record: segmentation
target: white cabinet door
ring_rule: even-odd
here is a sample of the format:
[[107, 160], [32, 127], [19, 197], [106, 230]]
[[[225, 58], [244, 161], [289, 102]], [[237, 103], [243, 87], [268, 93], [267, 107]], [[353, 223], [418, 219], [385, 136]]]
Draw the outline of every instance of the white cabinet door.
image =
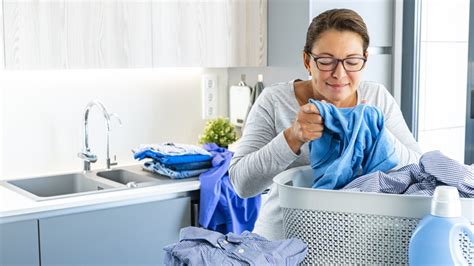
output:
[[40, 265], [38, 238], [38, 220], [29, 220], [3, 224], [0, 224], [0, 265]]
[[5, 60], [7, 69], [40, 69], [63, 68], [116, 68], [151, 67], [152, 63], [150, 1], [129, 1], [125, 0], [111, 1], [48, 1], [28, 0], [22, 1], [4, 0], [4, 9]]
[[217, 0], [213, 1], [203, 0], [179, 0], [175, 1], [152, 1], [153, 55], [153, 63], [154, 67], [163, 66], [190, 66], [213, 67], [266, 66], [267, 29], [267, 0]]
[[191, 206], [189, 197], [180, 198], [87, 212], [42, 219], [39, 220], [41, 251], [41, 265], [162, 265], [164, 257], [163, 247], [179, 241], [179, 232], [182, 227], [191, 226]]

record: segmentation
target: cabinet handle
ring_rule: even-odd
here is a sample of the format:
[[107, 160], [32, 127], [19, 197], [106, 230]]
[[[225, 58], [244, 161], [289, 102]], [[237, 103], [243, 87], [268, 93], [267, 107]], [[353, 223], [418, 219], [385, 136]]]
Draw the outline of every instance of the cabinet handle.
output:
[[470, 104], [471, 108], [470, 113], [470, 118], [473, 119], [474, 119], [474, 90], [471, 90], [471, 95]]
[[191, 201], [191, 226], [199, 226], [199, 201], [193, 201], [195, 200]]

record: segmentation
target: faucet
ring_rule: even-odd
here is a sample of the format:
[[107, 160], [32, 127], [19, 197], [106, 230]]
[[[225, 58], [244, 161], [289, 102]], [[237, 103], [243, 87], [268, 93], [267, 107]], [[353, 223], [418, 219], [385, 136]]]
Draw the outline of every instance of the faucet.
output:
[[84, 125], [83, 132], [84, 136], [83, 145], [83, 151], [78, 153], [78, 157], [84, 161], [84, 171], [91, 171], [91, 163], [95, 163], [97, 160], [97, 156], [91, 152], [89, 147], [88, 134], [88, 119], [90, 110], [93, 106], [97, 106], [101, 111], [105, 119], [106, 123], [106, 157], [107, 155], [106, 161], [107, 169], [110, 169], [110, 167], [117, 164], [115, 156], [114, 157], [114, 162], [111, 162], [109, 151], [109, 141], [111, 128], [110, 127], [110, 121], [111, 117], [115, 117], [118, 121], [121, 127], [122, 123], [118, 115], [114, 113], [108, 113], [105, 107], [101, 102], [97, 100], [93, 100], [87, 104], [84, 114]]

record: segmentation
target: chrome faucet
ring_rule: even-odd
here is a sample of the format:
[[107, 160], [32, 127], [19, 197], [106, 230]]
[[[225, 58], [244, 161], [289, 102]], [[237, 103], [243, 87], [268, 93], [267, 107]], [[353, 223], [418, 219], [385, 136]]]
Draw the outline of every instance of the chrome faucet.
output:
[[111, 162], [109, 151], [109, 141], [111, 128], [110, 127], [110, 118], [115, 117], [118, 121], [121, 127], [122, 123], [118, 115], [114, 113], [108, 113], [104, 105], [100, 102], [96, 100], [92, 100], [94, 101], [89, 102], [85, 109], [84, 116], [84, 125], [83, 132], [84, 136], [83, 147], [83, 151], [78, 153], [78, 157], [84, 161], [84, 171], [91, 171], [91, 163], [95, 163], [97, 160], [97, 156], [91, 152], [89, 147], [88, 134], [88, 118], [90, 109], [94, 106], [97, 106], [101, 110], [106, 122], [106, 161], [107, 169], [110, 169], [110, 167], [117, 164], [115, 156], [114, 157], [114, 162]]

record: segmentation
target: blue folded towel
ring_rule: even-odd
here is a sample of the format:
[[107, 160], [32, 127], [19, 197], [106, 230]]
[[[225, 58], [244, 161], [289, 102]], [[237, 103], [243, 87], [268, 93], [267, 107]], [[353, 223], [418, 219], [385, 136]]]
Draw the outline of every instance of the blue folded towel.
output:
[[141, 160], [146, 158], [150, 158], [163, 164], [168, 165], [181, 164], [199, 162], [209, 162], [212, 160], [212, 156], [209, 152], [204, 149], [197, 146], [185, 144], [181, 144], [165, 143], [166, 144], [161, 144], [143, 145], [138, 148], [133, 150], [135, 159]]
[[139, 147], [132, 150], [135, 154], [145, 150], [149, 150], [154, 151], [156, 157], [170, 156], [187, 155], [195, 154], [210, 155], [210, 153], [204, 149], [198, 146], [194, 145], [187, 144], [171, 143], [165, 143], [161, 144], [148, 144], [140, 145]]
[[187, 170], [179, 171], [175, 171], [168, 168], [164, 166], [160, 163], [156, 161], [150, 161], [144, 163], [143, 168], [144, 169], [148, 171], [156, 173], [167, 176], [173, 179], [180, 179], [198, 176], [202, 173], [203, 173], [209, 170], [209, 169]]
[[177, 164], [163, 164], [163, 166], [170, 169], [171, 170], [178, 171], [189, 170], [208, 169], [212, 167], [212, 165], [211, 161], [204, 161], [202, 162], [193, 162]]

